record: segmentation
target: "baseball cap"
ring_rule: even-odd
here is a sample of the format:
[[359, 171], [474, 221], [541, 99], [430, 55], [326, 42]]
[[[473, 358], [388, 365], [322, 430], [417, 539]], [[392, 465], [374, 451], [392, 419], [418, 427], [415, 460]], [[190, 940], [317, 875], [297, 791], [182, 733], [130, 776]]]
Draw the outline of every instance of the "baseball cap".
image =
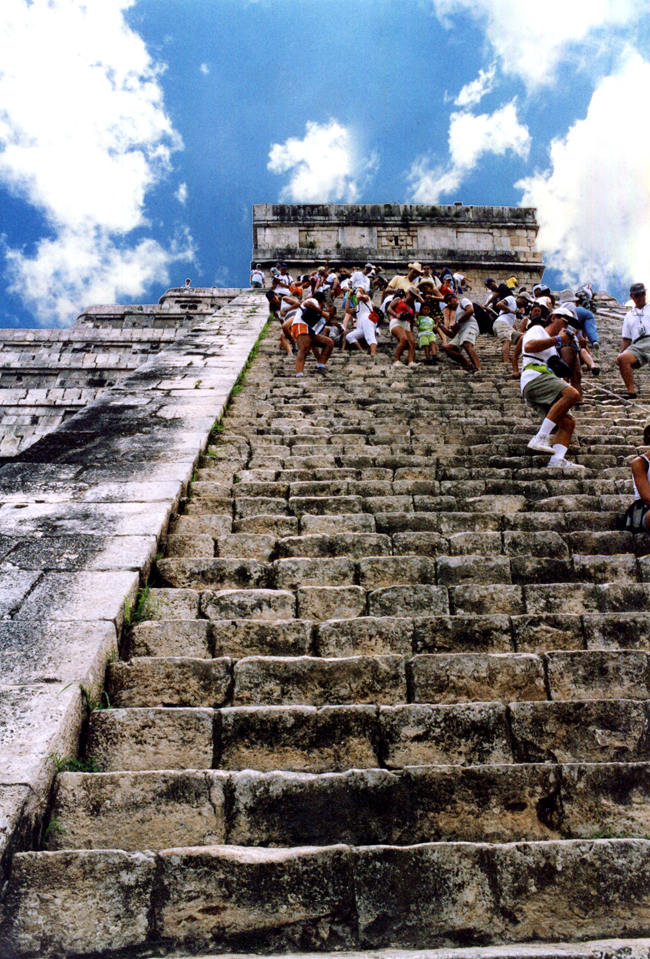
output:
[[485, 284], [483, 284], [487, 287], [489, 287], [489, 285], [496, 281], [492, 278], [489, 278], [485, 280]]
[[569, 309], [562, 307], [558, 307], [553, 310], [551, 315], [559, 316], [565, 320], [575, 321], [576, 317], [574, 315]]
[[645, 293], [646, 291], [645, 285], [641, 282], [638, 282], [631, 285], [629, 290], [630, 296], [641, 295]]

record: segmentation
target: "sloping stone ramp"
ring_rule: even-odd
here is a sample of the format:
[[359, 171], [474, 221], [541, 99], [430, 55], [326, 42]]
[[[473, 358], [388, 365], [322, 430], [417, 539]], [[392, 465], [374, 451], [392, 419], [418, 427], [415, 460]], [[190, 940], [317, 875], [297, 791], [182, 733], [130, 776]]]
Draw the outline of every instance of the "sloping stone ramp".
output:
[[[571, 456], [587, 468], [579, 475], [552, 471], [525, 447], [535, 427], [491, 340], [481, 341], [484, 373], [472, 377], [448, 365], [394, 370], [387, 348], [377, 357], [335, 355], [326, 376], [295, 380], [292, 359], [277, 354], [275, 333], [267, 339], [172, 525], [142, 620], [132, 627], [106, 677], [111, 708], [91, 713], [85, 751], [102, 772], [59, 774], [45, 850], [15, 856], [7, 898], [3, 956], [118, 956], [274, 951], [432, 950], [453, 947], [485, 947], [461, 956], [647, 956], [650, 931], [650, 581], [648, 543], [617, 530], [617, 520], [631, 497], [626, 460], [640, 441], [644, 412], [614, 400], [590, 379]], [[602, 339], [612, 357], [621, 322], [614, 312]], [[620, 388], [610, 367], [601, 379], [610, 390]]]

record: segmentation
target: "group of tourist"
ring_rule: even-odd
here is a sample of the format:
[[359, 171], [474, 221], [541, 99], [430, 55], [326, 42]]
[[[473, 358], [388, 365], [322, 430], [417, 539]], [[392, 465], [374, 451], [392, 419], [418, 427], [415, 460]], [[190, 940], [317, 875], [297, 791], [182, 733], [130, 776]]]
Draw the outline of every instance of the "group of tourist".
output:
[[[311, 351], [316, 358], [316, 373], [325, 373], [327, 361], [336, 347], [359, 351], [364, 343], [370, 357], [376, 357], [381, 325], [387, 324], [390, 337], [395, 341], [394, 366], [402, 367], [405, 353], [407, 370], [419, 366], [415, 351], [422, 349], [425, 363], [438, 363], [439, 350], [466, 372], [476, 374], [482, 369], [475, 342], [481, 333], [495, 336], [500, 343], [502, 362], [512, 366], [512, 376], [519, 379], [523, 400], [543, 417], [539, 430], [527, 445], [534, 451], [550, 454], [549, 468], [581, 470], [565, 458], [576, 423], [570, 411], [582, 401], [582, 366], [595, 375], [600, 373], [598, 333], [593, 309], [593, 290], [589, 284], [556, 297], [546, 284], [538, 283], [529, 291], [512, 276], [500, 282], [488, 277], [484, 301], [480, 304], [467, 295], [472, 289], [464, 275], [411, 262], [406, 273], [387, 279], [377, 265], [367, 263], [363, 268], [335, 270], [325, 265], [294, 281], [284, 262], [271, 269], [270, 291], [266, 293], [271, 313], [281, 321], [281, 346], [288, 354], [295, 353], [296, 376], [304, 376], [305, 360]], [[634, 371], [650, 360], [650, 312], [643, 283], [634, 283], [629, 291], [634, 305], [624, 320], [620, 352], [616, 360], [630, 400], [635, 398]], [[649, 460], [636, 464], [635, 488], [650, 506]], [[250, 279], [263, 288], [264, 273], [259, 266]]]

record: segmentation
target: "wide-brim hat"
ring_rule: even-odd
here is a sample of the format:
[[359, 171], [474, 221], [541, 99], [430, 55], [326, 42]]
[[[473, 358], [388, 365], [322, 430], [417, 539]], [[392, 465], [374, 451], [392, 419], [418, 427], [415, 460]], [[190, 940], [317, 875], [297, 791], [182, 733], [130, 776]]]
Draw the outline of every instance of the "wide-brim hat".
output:
[[408, 267], [409, 271], [415, 270], [421, 274], [423, 270], [422, 264], [416, 261], [408, 264]]

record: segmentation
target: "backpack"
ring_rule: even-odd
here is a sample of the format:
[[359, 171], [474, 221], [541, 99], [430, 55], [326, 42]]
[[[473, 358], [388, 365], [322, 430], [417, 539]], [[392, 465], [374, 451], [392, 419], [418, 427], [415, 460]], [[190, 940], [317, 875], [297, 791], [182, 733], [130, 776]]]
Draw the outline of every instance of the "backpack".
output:
[[481, 334], [490, 335], [494, 335], [493, 328], [493, 324], [494, 320], [480, 304], [473, 303], [475, 317]]
[[650, 507], [644, 503], [640, 498], [632, 502], [621, 519], [621, 529], [635, 534], [645, 532], [647, 532], [644, 522], [644, 518]]

